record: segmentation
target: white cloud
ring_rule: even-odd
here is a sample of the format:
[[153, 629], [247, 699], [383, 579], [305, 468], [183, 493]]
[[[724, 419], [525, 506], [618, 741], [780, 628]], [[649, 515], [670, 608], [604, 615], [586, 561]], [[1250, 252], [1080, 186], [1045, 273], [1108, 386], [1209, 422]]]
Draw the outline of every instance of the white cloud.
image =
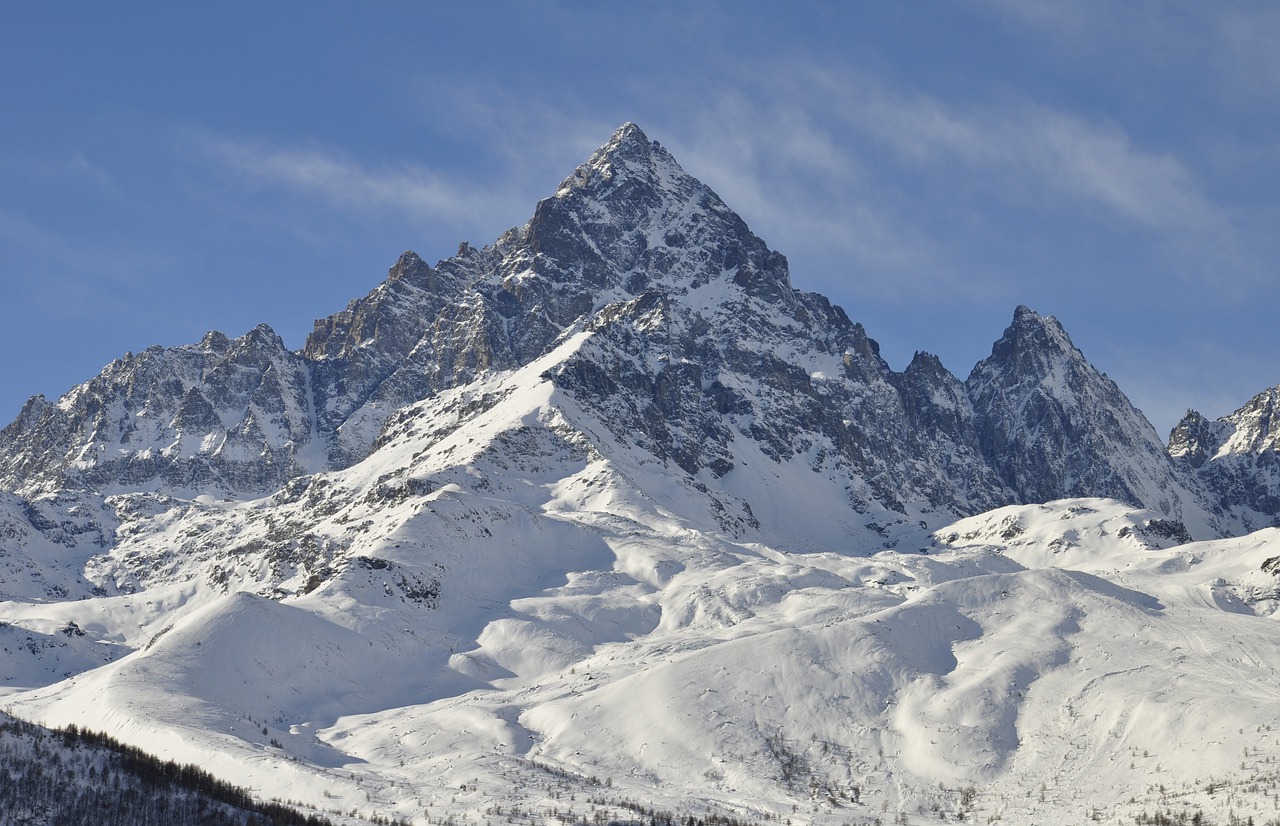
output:
[[415, 113], [424, 128], [457, 144], [472, 146], [484, 165], [467, 167], [464, 178], [421, 163], [372, 165], [330, 148], [293, 148], [203, 137], [205, 151], [229, 169], [271, 186], [319, 196], [334, 207], [352, 211], [402, 213], [416, 223], [432, 222], [431, 232], [486, 239], [527, 217], [532, 206], [624, 120], [634, 120], [671, 149], [690, 172], [707, 182], [774, 247], [825, 271], [827, 279], [857, 272], [865, 287], [884, 293], [903, 290], [909, 273], [911, 289], [983, 295], [1002, 277], [993, 266], [977, 273], [956, 243], [974, 243], [961, 224], [997, 215], [986, 202], [1026, 211], [1063, 210], [1087, 221], [1092, 212], [1149, 230], [1158, 245], [1188, 249], [1187, 261], [1229, 261], [1234, 233], [1228, 214], [1210, 199], [1188, 167], [1170, 151], [1142, 146], [1115, 121], [1007, 97], [995, 103], [947, 102], [927, 95], [909, 94], [849, 66], [831, 67], [800, 59], [753, 68], [754, 86], [705, 82], [658, 84], [631, 94], [625, 112], [553, 101], [481, 84], [442, 88], [425, 83]]
[[375, 168], [354, 161], [338, 151], [313, 148], [296, 148], [244, 143], [205, 134], [199, 141], [206, 153], [226, 167], [255, 181], [321, 197], [333, 207], [356, 212], [396, 212], [411, 221], [431, 221], [454, 225], [462, 223], [505, 226], [505, 222], [529, 208], [515, 193], [493, 181], [467, 183], [453, 180], [435, 170], [418, 164], [406, 163], [390, 167]]
[[1274, 103], [1275, 94], [1280, 88], [1280, 51], [1275, 47], [1280, 35], [1280, 9], [1272, 3], [1253, 8], [1224, 8], [1220, 15], [1213, 18], [1214, 32], [1220, 40], [1215, 55], [1226, 64], [1228, 74], [1235, 82], [1235, 93], [1243, 92], [1265, 98]]
[[963, 109], [926, 96], [907, 98], [878, 87], [865, 94], [846, 95], [843, 111], [850, 123], [892, 147], [903, 158], [917, 164], [961, 164], [986, 176], [986, 184], [1006, 194], [1056, 192], [1154, 230], [1219, 235], [1229, 232], [1230, 222], [1225, 212], [1210, 201], [1184, 165], [1172, 154], [1141, 149], [1118, 125], [1026, 102], [997, 107]]
[[1255, 352], [1227, 330], [1217, 336], [1198, 336], [1191, 342], [1180, 342], [1173, 357], [1169, 341], [1111, 341], [1096, 354], [1084, 351], [1117, 382], [1135, 405], [1144, 412], [1162, 437], [1166, 437], [1188, 409], [1194, 409], [1211, 419], [1229, 415], [1247, 402], [1255, 393], [1275, 385], [1277, 380], [1273, 361], [1267, 352]]
[[1183, 165], [1171, 155], [1144, 152], [1135, 148], [1125, 134], [1117, 128], [1096, 127], [1074, 117], [1052, 112], [1033, 112], [1021, 130], [1014, 129], [1014, 140], [1020, 139], [1028, 166], [1058, 189], [1107, 208], [1117, 215], [1158, 230], [1175, 231], [1190, 230], [1213, 234], [1225, 231], [1229, 224], [1226, 214], [1208, 200]]
[[656, 128], [668, 133], [661, 136], [686, 169], [709, 185], [774, 247], [795, 258], [812, 257], [841, 261], [837, 271], [827, 273], [828, 277], [845, 277], [855, 272], [870, 285], [889, 290], [895, 272], [936, 268], [931, 242], [899, 214], [896, 205], [873, 185], [858, 151], [812, 97], [778, 95], [755, 100], [732, 90], [710, 100], [700, 99], [667, 106]]
[[993, 103], [951, 103], [926, 95], [904, 93], [848, 67], [836, 69], [799, 62], [780, 67], [754, 89], [721, 91], [709, 99], [698, 91], [664, 97], [659, 123], [671, 133], [669, 143], [686, 167], [714, 188], [771, 243], [792, 257], [823, 258], [828, 278], [858, 273], [861, 285], [883, 294], [908, 289], [923, 294], [963, 294], [972, 299], [1008, 288], [992, 286], [1012, 276], [990, 261], [979, 270], [958, 244], [981, 244], [965, 231], [999, 232], [981, 221], [1000, 219], [992, 203], [1034, 214], [1058, 211], [1074, 220], [1092, 221], [1097, 214], [1111, 224], [1148, 230], [1155, 245], [1190, 252], [1180, 258], [1238, 267], [1234, 257], [1235, 231], [1228, 213], [1212, 201], [1186, 165], [1168, 151], [1140, 146], [1118, 123], [1015, 98]]

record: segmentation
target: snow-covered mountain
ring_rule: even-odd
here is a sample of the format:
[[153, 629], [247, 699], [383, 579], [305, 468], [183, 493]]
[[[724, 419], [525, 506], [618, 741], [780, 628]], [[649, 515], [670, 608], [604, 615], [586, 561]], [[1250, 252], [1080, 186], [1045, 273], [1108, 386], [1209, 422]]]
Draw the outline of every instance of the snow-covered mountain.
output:
[[[1169, 803], [1148, 788], [1158, 782], [1215, 811], [1203, 783], [1226, 783], [1246, 800], [1246, 778], [1280, 753], [1272, 735], [1279, 547], [1275, 530], [1221, 539], [1275, 517], [1280, 503], [1254, 486], [1276, 467], [1264, 401], [1218, 423], [1183, 422], [1167, 451], [1141, 414], [1074, 346], [1057, 321], [1024, 308], [964, 383], [926, 353], [894, 372], [863, 328], [823, 297], [793, 288], [785, 260], [656, 142], [628, 123], [538, 206], [528, 224], [432, 266], [405, 252], [379, 287], [317, 325], [301, 351], [290, 352], [268, 328], [124, 357], [55, 402], [34, 398], [0, 436], [0, 666], [14, 714], [102, 730], [276, 796], [362, 816], [437, 818], [469, 812], [548, 822], [650, 807], [705, 816], [851, 822], [983, 812], [1136, 812]], [[1173, 659], [1182, 677], [1153, 694], [1150, 675]]]
[[1276, 526], [1280, 516], [1280, 386], [1261, 392], [1235, 412], [1211, 423], [1196, 411], [1189, 411], [1171, 433], [1168, 446], [1169, 453], [1184, 471], [1197, 477], [1210, 494], [1210, 506], [1213, 511], [1233, 520], [1245, 530], [1266, 526]]
[[369, 455], [388, 421], [406, 406], [489, 375], [526, 366], [578, 331], [589, 338], [553, 367], [554, 383], [629, 442], [737, 501], [732, 511], [753, 507], [741, 494], [760, 479], [731, 458], [749, 443], [772, 462], [810, 468], [844, 490], [839, 516], [860, 525], [927, 524], [1004, 504], [1103, 494], [1191, 520], [1200, 535], [1224, 526], [1205, 520], [1152, 430], [1115, 385], [1090, 366], [1054, 320], [1020, 307], [1009, 329], [963, 385], [933, 357], [920, 353], [903, 373], [892, 372], [862, 328], [822, 297], [792, 288], [784, 257], [766, 246], [712, 191], [683, 171], [669, 153], [629, 123], [542, 203], [530, 221], [479, 252], [466, 245], [433, 268], [410, 252], [401, 257], [383, 285], [317, 325], [300, 353], [291, 353], [265, 325], [233, 341], [213, 332], [197, 345], [129, 354], [54, 404], [35, 397], [0, 438], [0, 476], [7, 489], [29, 495], [72, 489], [93, 492], [154, 490], [173, 494], [262, 495], [306, 474], [345, 468]]
[[1103, 496], [1156, 510], [1177, 521], [1189, 521], [1193, 533], [1203, 537], [1222, 531], [1222, 522], [1209, 516], [1193, 491], [1195, 487], [1166, 456], [1156, 431], [1110, 379], [1090, 365], [1055, 318], [1044, 318], [1020, 305], [1010, 326], [992, 348], [992, 355], [975, 366], [965, 385], [976, 412], [979, 445], [1020, 502], [1042, 502], [1071, 497]]

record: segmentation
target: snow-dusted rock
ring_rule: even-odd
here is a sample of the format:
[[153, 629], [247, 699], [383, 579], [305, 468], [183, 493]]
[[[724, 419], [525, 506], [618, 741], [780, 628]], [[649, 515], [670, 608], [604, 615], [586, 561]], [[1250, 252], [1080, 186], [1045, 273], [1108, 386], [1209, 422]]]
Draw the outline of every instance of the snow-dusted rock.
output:
[[1154, 429], [1109, 378], [1091, 366], [1056, 319], [1020, 305], [1010, 326], [993, 346], [992, 355], [975, 366], [965, 384], [977, 415], [978, 438], [984, 453], [1003, 480], [1015, 491], [1016, 501], [1025, 503], [1084, 496], [1110, 497], [1161, 512], [1165, 517], [1187, 523], [1199, 537], [1219, 532], [1190, 485], [1194, 484], [1172, 464]]
[[1233, 794], [1270, 800], [1241, 763], [1240, 731], [1254, 731], [1243, 758], [1254, 769], [1280, 756], [1275, 691], [1280, 540], [1269, 530], [1236, 539], [1207, 540], [1247, 508], [1268, 508], [1273, 394], [1220, 423], [1188, 420], [1171, 459], [1144, 418], [1051, 319], [1024, 308], [965, 383], [924, 352], [892, 371], [862, 326], [824, 298], [793, 287], [786, 261], [664, 149], [629, 123], [537, 206], [531, 221], [433, 266], [406, 252], [370, 294], [317, 324], [300, 352], [266, 329], [127, 356], [55, 402], [36, 398], [0, 433], [0, 690], [16, 714], [91, 727], [210, 769], [237, 782], [342, 812], [432, 820], [466, 812], [522, 820], [616, 819], [621, 802], [701, 815], [864, 823], [887, 816], [1083, 820], [1094, 810], [1127, 817], [1161, 801], [1151, 777], [1211, 810], [1206, 784], [1233, 783]]
[[1189, 473], [1199, 478], [1210, 495], [1210, 506], [1235, 524], [1241, 532], [1265, 526], [1280, 526], [1280, 386], [1261, 392], [1234, 413], [1211, 422], [1195, 411], [1189, 411], [1171, 433], [1168, 447], [1170, 455]]

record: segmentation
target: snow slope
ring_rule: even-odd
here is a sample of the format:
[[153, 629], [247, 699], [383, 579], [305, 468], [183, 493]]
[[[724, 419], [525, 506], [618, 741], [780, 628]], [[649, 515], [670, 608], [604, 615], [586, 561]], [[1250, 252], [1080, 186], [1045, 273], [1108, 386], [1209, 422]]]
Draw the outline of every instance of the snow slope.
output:
[[[630, 802], [672, 811], [836, 823], [902, 815], [910, 822], [962, 815], [1016, 822], [1134, 814], [1173, 802], [1213, 813], [1273, 808], [1268, 785], [1256, 781], [1279, 755], [1277, 580], [1280, 532], [1269, 530], [1236, 539], [1184, 544], [1161, 515], [1100, 498], [1008, 507], [963, 520], [891, 551], [863, 538], [824, 552], [787, 551], [752, 536], [735, 541], [700, 497], [648, 493], [653, 458], [577, 430], [537, 364], [483, 389], [492, 404], [473, 415], [466, 432], [432, 433], [423, 426], [475, 401], [467, 390], [441, 396], [430, 414], [406, 416], [371, 458], [274, 502], [276, 520], [308, 524], [313, 535], [351, 543], [326, 561], [333, 573], [310, 590], [298, 572], [254, 596], [229, 579], [226, 596], [190, 596], [155, 614], [144, 590], [123, 610], [118, 596], [62, 604], [140, 650], [101, 668], [5, 698], [15, 714], [44, 722], [94, 727], [272, 794], [372, 816], [482, 818], [499, 808], [542, 823], [569, 809], [582, 819]], [[216, 511], [229, 535], [256, 530], [264, 503], [238, 503]], [[195, 533], [208, 509], [169, 526], [178, 535]], [[197, 552], [187, 562], [195, 583], [203, 569]]]
[[431, 267], [406, 253], [381, 287], [319, 324], [302, 353], [288, 353], [268, 330], [128, 357], [54, 404], [36, 399], [0, 439], [0, 672], [4, 706], [25, 719], [97, 729], [259, 791], [358, 819], [563, 823], [636, 817], [653, 807], [674, 814], [821, 823], [1126, 819], [1164, 809], [1275, 817], [1280, 532], [1208, 540], [1235, 516], [1202, 500], [1204, 479], [1179, 470], [1117, 387], [1087, 363], [1055, 320], [1024, 309], [964, 384], [926, 353], [896, 374], [861, 328], [823, 298], [791, 288], [785, 262], [660, 147], [629, 124], [540, 205], [528, 225]]

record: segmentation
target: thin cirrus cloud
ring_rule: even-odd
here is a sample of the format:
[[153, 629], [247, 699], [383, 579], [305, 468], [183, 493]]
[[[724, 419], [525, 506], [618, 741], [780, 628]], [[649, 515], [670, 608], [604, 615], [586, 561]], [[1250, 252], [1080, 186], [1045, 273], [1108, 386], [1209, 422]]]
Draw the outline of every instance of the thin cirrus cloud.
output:
[[[850, 68], [838, 71], [795, 63], [754, 89], [663, 98], [662, 106], [641, 104], [629, 116], [670, 146], [690, 171], [707, 182], [782, 250], [823, 249], [857, 264], [874, 281], [900, 286], [899, 274], [909, 271], [927, 283], [943, 282], [982, 292], [982, 279], [955, 279], [947, 244], [936, 225], [939, 215], [911, 206], [916, 195], [895, 183], [891, 168], [910, 169], [931, 196], [973, 198], [1039, 211], [1053, 206], [1080, 217], [1102, 215], [1128, 223], [1205, 264], [1230, 260], [1235, 234], [1229, 214], [1209, 199], [1187, 166], [1172, 154], [1142, 147], [1117, 123], [1024, 100], [995, 104], [946, 102], [926, 95], [911, 95]], [[378, 166], [352, 158], [340, 150], [242, 142], [207, 134], [200, 139], [205, 155], [240, 176], [263, 185], [318, 197], [331, 206], [351, 212], [397, 213], [413, 224], [429, 223], [463, 235], [496, 233], [527, 216], [531, 203], [552, 191], [546, 183], [586, 157], [581, 145], [603, 143], [608, 131], [598, 113], [562, 112], [530, 119], [528, 100], [506, 101], [499, 94], [493, 112], [471, 112], [469, 142], [489, 149], [495, 174], [459, 179], [416, 161]], [[529, 169], [528, 158], [557, 159], [556, 170]], [[507, 145], [518, 134], [519, 153]]]
[[450, 224], [489, 225], [510, 214], [520, 198], [517, 193], [503, 191], [490, 183], [468, 184], [452, 181], [430, 168], [410, 163], [378, 168], [359, 163], [336, 151], [313, 148], [296, 148], [244, 143], [218, 137], [205, 136], [199, 141], [206, 155], [227, 169], [256, 183], [321, 197], [330, 207], [352, 212], [395, 212], [410, 222], [432, 221]]
[[[817, 99], [775, 93], [758, 99], [731, 91], [689, 104], [677, 121], [668, 113], [657, 122], [671, 134], [662, 136], [687, 170], [711, 186], [774, 247], [811, 267], [845, 272], [850, 266], [872, 274], [938, 270], [932, 245], [869, 178], [859, 148], [849, 142], [848, 130], [833, 122]], [[801, 280], [818, 274], [810, 271]]]
[[906, 90], [852, 66], [821, 66], [801, 57], [782, 64], [755, 88], [665, 96], [656, 122], [670, 126], [670, 143], [688, 168], [709, 183], [766, 238], [786, 251], [823, 248], [843, 256], [877, 282], [901, 291], [905, 272], [917, 283], [984, 294], [997, 271], [956, 275], [966, 258], [966, 221], [980, 232], [991, 231], [982, 216], [997, 224], [1006, 210], [1054, 216], [1036, 227], [1045, 244], [1052, 239], [1056, 222], [1067, 220], [1082, 228], [1102, 222], [1109, 237], [1134, 229], [1142, 234], [1123, 240], [1128, 247], [1175, 253], [1175, 269], [1188, 275], [1207, 270], [1250, 271], [1239, 255], [1240, 233], [1227, 209], [1212, 200], [1186, 159], [1165, 148], [1146, 145], [1121, 124], [1093, 112], [1061, 108], [1020, 97], [954, 102]]
[[966, 111], [928, 97], [908, 99], [880, 91], [845, 107], [853, 123], [863, 132], [890, 146], [904, 160], [928, 164], [962, 163], [970, 169], [1002, 177], [995, 184], [1010, 192], [1027, 190], [1056, 192], [1153, 230], [1179, 232], [1190, 229], [1209, 235], [1225, 235], [1231, 230], [1228, 215], [1209, 200], [1185, 166], [1171, 154], [1144, 151], [1116, 124], [1094, 122], [1082, 116], [1031, 104]]
[[[80, 239], [74, 240], [37, 223], [23, 213], [0, 208], [0, 238], [20, 255], [11, 256], [11, 260], [38, 261], [44, 273], [55, 272], [63, 284], [73, 281], [118, 286], [132, 285], [140, 282], [139, 273], [153, 272], [173, 265], [174, 258], [164, 252], [146, 248], [136, 248], [124, 240], [93, 241]], [[60, 304], [62, 297], [46, 299], [53, 305]], [[15, 279], [15, 284], [30, 284], [34, 282]]]

